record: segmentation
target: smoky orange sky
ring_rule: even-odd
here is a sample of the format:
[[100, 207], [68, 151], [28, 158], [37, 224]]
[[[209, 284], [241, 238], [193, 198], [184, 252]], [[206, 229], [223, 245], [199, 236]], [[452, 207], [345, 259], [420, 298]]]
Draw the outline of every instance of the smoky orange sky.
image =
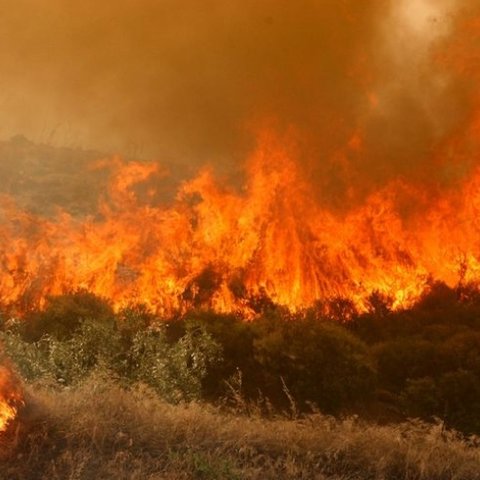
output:
[[[310, 172], [329, 195], [345, 185], [344, 170], [349, 168], [376, 184], [397, 175], [416, 176], [420, 166], [428, 163], [436, 146], [468, 121], [474, 81], [447, 65], [442, 56], [459, 35], [461, 22], [478, 10], [478, 0], [118, 0], [114, 2], [49, 0], [0, 0], [0, 137], [4, 139], [20, 133], [37, 142], [96, 149], [177, 164], [201, 165], [208, 162], [225, 171], [237, 168], [254, 141], [253, 125], [266, 121], [274, 123], [279, 130], [293, 127], [306, 147], [301, 149]], [[439, 180], [462, 171], [462, 167], [424, 170]]]

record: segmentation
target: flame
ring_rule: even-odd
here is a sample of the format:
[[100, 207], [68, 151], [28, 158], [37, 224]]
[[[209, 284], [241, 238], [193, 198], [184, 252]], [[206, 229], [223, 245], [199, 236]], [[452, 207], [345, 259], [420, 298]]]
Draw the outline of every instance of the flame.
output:
[[18, 408], [23, 404], [23, 396], [16, 380], [12, 372], [6, 366], [0, 365], [0, 432], [4, 432], [8, 426], [15, 418], [18, 412]]
[[[464, 84], [471, 111], [441, 138], [432, 141], [429, 160], [425, 160], [423, 149], [419, 156], [421, 178], [434, 169], [451, 169], [459, 179], [443, 187], [396, 178], [366, 195], [361, 183], [368, 175], [358, 171], [361, 162], [351, 163], [350, 158], [368, 159], [367, 115], [387, 116], [386, 93], [368, 67], [368, 56], [353, 62], [351, 75], [356, 78], [370, 108], [355, 120], [344, 146], [324, 160], [345, 184], [345, 199], [356, 206], [336, 210], [319, 200], [318, 185], [313, 186], [302, 157], [306, 155], [293, 134], [280, 135], [268, 127], [260, 129], [256, 148], [246, 161], [242, 186], [230, 186], [208, 169], [180, 185], [173, 202], [162, 204], [156, 189], [166, 174], [157, 163], [124, 161], [117, 157], [93, 163], [92, 169], [110, 169], [110, 184], [94, 215], [79, 218], [61, 210], [55, 218], [36, 216], [20, 209], [12, 198], [0, 197], [0, 305], [21, 312], [42, 307], [47, 297], [83, 288], [112, 301], [117, 310], [133, 302], [141, 302], [163, 316], [193, 308], [208, 308], [220, 312], [240, 312], [247, 317], [254, 315], [254, 299], [266, 297], [294, 312], [338, 297], [351, 300], [358, 310], [364, 310], [374, 292], [391, 298], [393, 308], [409, 307], [421, 297], [435, 279], [453, 287], [461, 282], [480, 283], [480, 97], [476, 86], [480, 77], [478, 45], [480, 18], [468, 18], [434, 60], [442, 69], [437, 79], [443, 86], [451, 75]], [[419, 27], [423, 32], [430, 10], [423, 5]], [[331, 121], [343, 125], [342, 118]]]
[[[145, 199], [140, 187], [158, 182], [165, 173], [154, 163], [125, 162], [117, 158], [107, 163], [113, 172], [108, 193], [94, 216], [81, 220], [61, 211], [55, 219], [34, 216], [17, 208], [11, 199], [3, 198], [1, 210], [0, 243], [0, 303], [22, 311], [41, 307], [47, 296], [83, 288], [112, 300], [117, 309], [133, 302], [142, 302], [158, 313], [167, 315], [192, 308], [210, 308], [220, 312], [241, 312], [247, 316], [252, 314], [250, 299], [263, 295], [293, 311], [308, 307], [319, 301], [342, 297], [351, 299], [360, 311], [365, 308], [372, 293], [378, 292], [392, 299], [394, 308], [407, 307], [417, 300], [435, 279], [453, 286], [460, 281], [477, 282], [480, 277], [480, 167], [460, 184], [441, 193], [427, 190], [400, 180], [393, 181], [368, 196], [363, 203], [345, 213], [334, 212], [317, 202], [312, 186], [299, 166], [297, 144], [289, 136], [280, 137], [268, 129], [260, 134], [257, 147], [247, 162], [245, 181], [241, 189], [226, 186], [208, 169], [181, 185], [173, 202], [169, 206], [152, 203], [151, 186]], [[356, 134], [350, 142], [360, 149], [361, 138]], [[415, 211], [404, 213], [405, 205], [416, 205]], [[92, 166], [100, 169], [105, 163]]]

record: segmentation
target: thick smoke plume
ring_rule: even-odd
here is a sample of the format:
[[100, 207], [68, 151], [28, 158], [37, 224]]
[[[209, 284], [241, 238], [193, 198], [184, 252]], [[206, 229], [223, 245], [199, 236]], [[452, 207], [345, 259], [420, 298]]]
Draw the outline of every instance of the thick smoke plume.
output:
[[113, 2], [42, 0], [1, 0], [0, 37], [0, 98], [1, 138], [21, 133], [37, 141], [94, 148], [178, 164], [200, 165], [208, 161], [224, 172], [238, 172], [247, 151], [251, 150], [256, 127], [267, 122], [280, 131], [294, 131], [306, 170], [314, 179], [320, 199], [333, 205], [345, 204], [395, 176], [426, 179], [446, 183], [464, 174], [465, 165], [443, 166], [433, 162], [435, 148], [469, 122], [473, 80], [454, 68], [445, 56], [462, 27], [462, 17], [471, 17], [474, 2], [447, 0], [372, 0], [364, 3], [357, 0], [228, 0], [121, 0]]

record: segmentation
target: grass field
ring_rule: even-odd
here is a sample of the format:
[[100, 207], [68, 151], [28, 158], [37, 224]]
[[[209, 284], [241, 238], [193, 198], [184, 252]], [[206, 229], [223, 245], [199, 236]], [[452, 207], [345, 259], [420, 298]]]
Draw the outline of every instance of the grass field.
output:
[[117, 479], [276, 479], [393, 479], [446, 479], [480, 479], [480, 453], [476, 438], [462, 438], [455, 433], [444, 431], [441, 425], [427, 425], [417, 422], [386, 426], [369, 424], [354, 418], [339, 420], [317, 414], [301, 418], [276, 417], [268, 419], [233, 412], [229, 413], [207, 405], [196, 403], [173, 406], [165, 403], [142, 385], [126, 391], [102, 376], [94, 375], [79, 387], [59, 389], [40, 385], [26, 387], [26, 407], [1, 439], [0, 479]]

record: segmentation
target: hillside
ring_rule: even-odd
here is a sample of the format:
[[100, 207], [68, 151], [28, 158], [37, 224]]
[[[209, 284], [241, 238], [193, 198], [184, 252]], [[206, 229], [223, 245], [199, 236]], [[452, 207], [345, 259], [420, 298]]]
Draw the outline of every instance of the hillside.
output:
[[[108, 185], [112, 175], [122, 164], [122, 160], [113, 154], [89, 149], [62, 147], [32, 142], [23, 135], [17, 135], [8, 140], [0, 141], [0, 195], [13, 199], [20, 208], [36, 215], [53, 217], [61, 210], [77, 217], [98, 214], [98, 202], [107, 195]], [[159, 184], [155, 185], [157, 193], [155, 199], [164, 201], [172, 198], [179, 182], [191, 175], [193, 170], [182, 164], [172, 164], [166, 160], [161, 162], [164, 173]], [[138, 160], [127, 157], [122, 157], [126, 161]]]
[[36, 214], [54, 214], [56, 209], [62, 208], [75, 215], [88, 213], [95, 210], [98, 196], [105, 184], [107, 171], [88, 169], [88, 164], [105, 156], [101, 153], [91, 150], [53, 147], [53, 146], [33, 143], [23, 136], [19, 135], [8, 140], [0, 142], [0, 192], [5, 195], [14, 198], [21, 208]]

